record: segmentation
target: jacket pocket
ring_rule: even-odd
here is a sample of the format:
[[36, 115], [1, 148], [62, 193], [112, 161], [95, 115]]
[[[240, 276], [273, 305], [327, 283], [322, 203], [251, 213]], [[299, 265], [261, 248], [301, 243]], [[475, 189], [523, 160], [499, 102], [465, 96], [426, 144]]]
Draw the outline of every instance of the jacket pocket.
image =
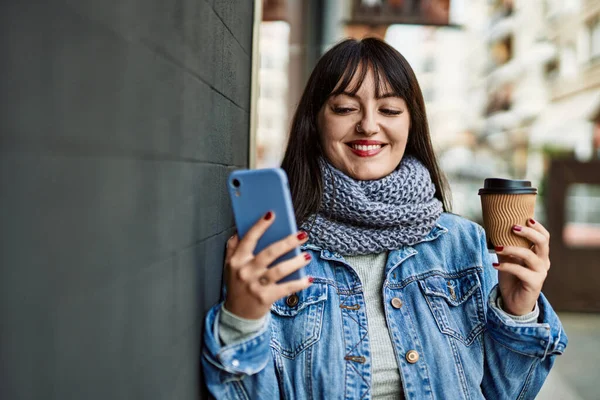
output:
[[286, 358], [294, 358], [303, 351], [318, 341], [320, 337], [325, 304], [327, 299], [327, 285], [316, 283], [292, 296], [298, 297], [284, 297], [273, 304], [271, 308], [272, 324], [271, 346]]
[[441, 332], [457, 339], [467, 345], [471, 345], [477, 336], [483, 331], [485, 324], [484, 304], [481, 284], [476, 269], [464, 271], [458, 275], [438, 274], [420, 280], [419, 284], [431, 311]]

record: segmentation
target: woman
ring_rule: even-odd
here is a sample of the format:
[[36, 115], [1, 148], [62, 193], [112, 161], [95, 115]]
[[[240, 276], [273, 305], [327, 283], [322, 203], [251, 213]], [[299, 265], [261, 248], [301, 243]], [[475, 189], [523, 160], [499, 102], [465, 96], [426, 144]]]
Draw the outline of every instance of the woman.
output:
[[[254, 255], [255, 244], [277, 216], [269, 211], [241, 241], [235, 236], [228, 241], [225, 275], [227, 291], [225, 302], [213, 307], [207, 317], [202, 361], [209, 389], [216, 398], [419, 399], [533, 399], [541, 387], [557, 355], [562, 353], [568, 341], [558, 318], [540, 291], [550, 265], [548, 232], [534, 219], [512, 230], [533, 243], [531, 250], [513, 247], [496, 248], [502, 262], [492, 264], [482, 227], [448, 212], [445, 186], [432, 149], [421, 92], [411, 67], [397, 51], [378, 39], [346, 40], [325, 53], [313, 71], [294, 118], [290, 139], [282, 166], [288, 174], [297, 218], [304, 230]], [[300, 244], [303, 255], [266, 269], [275, 259]], [[282, 284], [275, 283], [302, 266], [310, 277]]]

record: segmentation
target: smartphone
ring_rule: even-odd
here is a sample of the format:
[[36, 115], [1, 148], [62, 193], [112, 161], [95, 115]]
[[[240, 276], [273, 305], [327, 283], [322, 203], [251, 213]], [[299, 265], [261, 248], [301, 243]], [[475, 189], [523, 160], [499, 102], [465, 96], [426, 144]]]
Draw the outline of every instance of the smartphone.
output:
[[[287, 176], [284, 170], [280, 168], [268, 168], [270, 169], [238, 170], [231, 173], [228, 179], [228, 188], [239, 238], [242, 239], [252, 226], [269, 211], [275, 212], [275, 220], [258, 242], [254, 254], [258, 253], [273, 243], [298, 232]], [[298, 247], [275, 260], [269, 267], [299, 255], [301, 251]], [[280, 282], [299, 279], [305, 276], [303, 268], [283, 278]]]

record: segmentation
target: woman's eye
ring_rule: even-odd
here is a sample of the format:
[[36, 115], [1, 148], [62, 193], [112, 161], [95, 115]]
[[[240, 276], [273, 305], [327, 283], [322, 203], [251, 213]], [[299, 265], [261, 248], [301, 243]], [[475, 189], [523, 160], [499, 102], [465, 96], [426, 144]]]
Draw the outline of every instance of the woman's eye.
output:
[[382, 109], [380, 110], [383, 114], [390, 115], [399, 115], [403, 112], [399, 110], [386, 109]]
[[337, 114], [347, 114], [355, 110], [353, 108], [341, 107], [336, 107], [332, 110]]

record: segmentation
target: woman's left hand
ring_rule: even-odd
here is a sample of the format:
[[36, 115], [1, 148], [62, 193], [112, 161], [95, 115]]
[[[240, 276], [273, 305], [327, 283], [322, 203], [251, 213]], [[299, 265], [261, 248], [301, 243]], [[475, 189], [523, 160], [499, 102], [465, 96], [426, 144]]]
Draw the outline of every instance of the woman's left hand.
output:
[[518, 316], [527, 314], [533, 311], [550, 267], [549, 252], [549, 243], [550, 233], [538, 222], [530, 218], [525, 226], [513, 225], [513, 231], [516, 235], [526, 238], [534, 244], [530, 249], [512, 246], [499, 246], [495, 248], [500, 264], [494, 263], [493, 265], [499, 272], [499, 288], [504, 311], [512, 315]]

